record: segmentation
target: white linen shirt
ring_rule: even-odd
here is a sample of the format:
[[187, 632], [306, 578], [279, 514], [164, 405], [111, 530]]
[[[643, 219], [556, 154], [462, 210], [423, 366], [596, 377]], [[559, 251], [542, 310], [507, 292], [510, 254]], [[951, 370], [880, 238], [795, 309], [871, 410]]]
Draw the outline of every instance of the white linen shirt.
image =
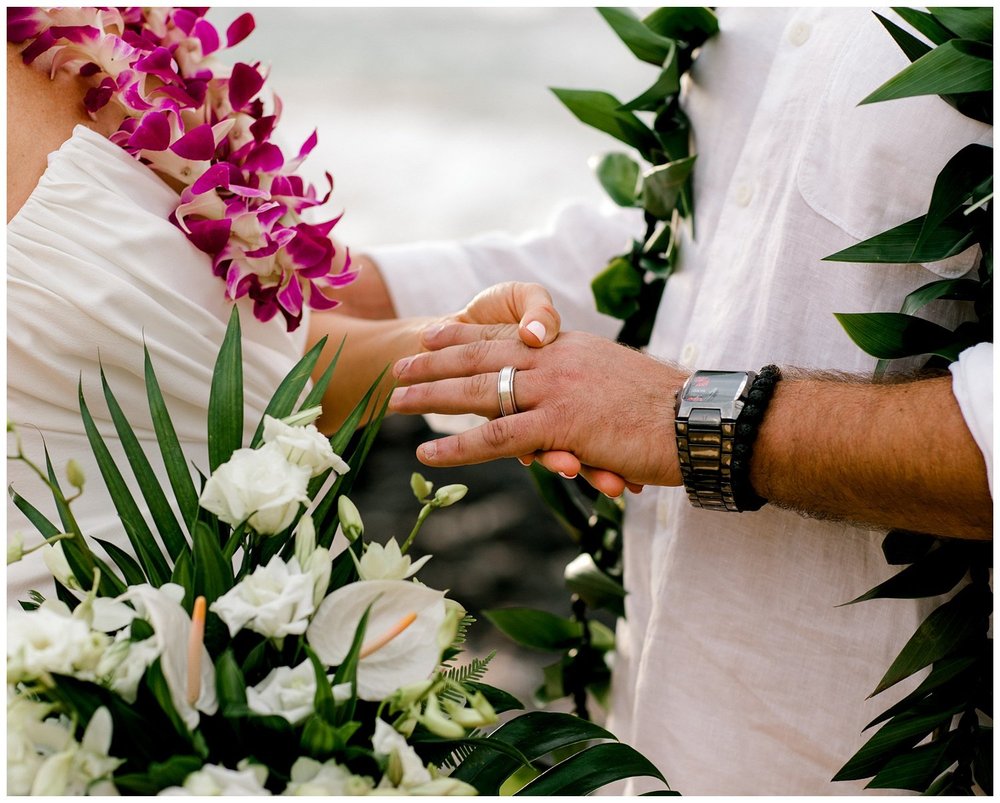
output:
[[[823, 263], [822, 257], [924, 213], [938, 172], [959, 149], [972, 142], [991, 143], [992, 129], [962, 116], [935, 96], [859, 106], [858, 102], [908, 63], [871, 11], [859, 9], [720, 9], [720, 34], [706, 44], [686, 86], [685, 106], [696, 134], [696, 237], [684, 234], [679, 269], [667, 284], [648, 351], [694, 369], [757, 369], [767, 363], [870, 374], [875, 364], [843, 332], [833, 312], [897, 311], [905, 294], [936, 278], [961, 276], [974, 265], [974, 250], [932, 266]], [[865, 782], [831, 784], [830, 779], [873, 732], [861, 733], [866, 724], [916, 684], [914, 680], [866, 701], [896, 654], [937, 601], [885, 600], [837, 608], [894, 573], [881, 554], [882, 532], [807, 518], [769, 506], [758, 512], [735, 515], [692, 508], [680, 488], [651, 488], [628, 500], [625, 542], [626, 619], [619, 628], [610, 729], [646, 754], [683, 794], [858, 794]], [[497, 280], [524, 279], [555, 285], [556, 301], [568, 328], [579, 324], [608, 335], [617, 324], [590, 311], [589, 282], [610, 255], [624, 251], [623, 225], [640, 230], [626, 214], [608, 219], [572, 207], [551, 235], [376, 249], [370, 252], [387, 278], [399, 314], [442, 314], [462, 306], [474, 292]], [[957, 367], [956, 382], [979, 387], [962, 406], [978, 408], [977, 440], [991, 463], [991, 417], [985, 421], [983, 391], [992, 387], [987, 354], [973, 381]], [[969, 312], [966, 305], [937, 302], [922, 313], [951, 328]], [[630, 793], [654, 787], [630, 783]]]

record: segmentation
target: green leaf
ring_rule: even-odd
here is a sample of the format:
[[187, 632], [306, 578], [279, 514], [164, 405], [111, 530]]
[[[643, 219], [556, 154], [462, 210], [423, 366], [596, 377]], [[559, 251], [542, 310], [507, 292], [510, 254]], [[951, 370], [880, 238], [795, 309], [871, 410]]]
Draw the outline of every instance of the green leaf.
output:
[[592, 555], [584, 552], [565, 567], [564, 576], [567, 588], [572, 592], [577, 594], [592, 608], [609, 607], [614, 610], [623, 612], [622, 600], [625, 596], [625, 590], [621, 583], [612, 578], [597, 565]]
[[[527, 760], [534, 761], [552, 752], [581, 742], [614, 738], [608, 731], [592, 723], [568, 714], [536, 711], [514, 718], [492, 732], [489, 737], [489, 742], [501, 742], [512, 746], [522, 753]], [[520, 761], [508, 755], [501, 755], [485, 746], [479, 746], [467, 757], [452, 774], [453, 777], [475, 786], [481, 795], [497, 795], [503, 782], [522, 765]]]
[[313, 383], [313, 386], [300, 407], [305, 408], [322, 404], [325, 394], [337, 365], [346, 341], [346, 335], [342, 340], [335, 354], [318, 380]]
[[935, 44], [939, 45], [956, 38], [955, 34], [945, 28], [929, 13], [910, 8], [900, 7], [892, 7], [894, 11], [905, 21]]
[[985, 632], [986, 623], [983, 619], [983, 592], [974, 584], [963, 589], [954, 598], [938, 607], [927, 617], [904, 647], [876, 688], [872, 696], [879, 693], [936, 661], [946, 657], [961, 646]]
[[663, 67], [655, 83], [634, 99], [622, 106], [622, 111], [655, 111], [666, 104], [669, 98], [677, 94], [680, 89], [680, 72], [677, 49], [672, 46], [663, 63]]
[[579, 752], [547, 771], [514, 794], [521, 795], [544, 796], [563, 796], [586, 795], [612, 782], [634, 777], [653, 777], [666, 783], [662, 774], [650, 761], [628, 745], [613, 742], [599, 744]]
[[[336, 703], [333, 696], [331, 684], [326, 674], [326, 668], [312, 649], [306, 645], [305, 652], [314, 670], [316, 685], [316, 690], [314, 696], [314, 710], [317, 717], [330, 724], [334, 724], [336, 717]], [[341, 682], [353, 682], [354, 676], [348, 681]]]
[[974, 779], [986, 794], [992, 796], [993, 792], [993, 775], [992, 771], [993, 753], [993, 727], [980, 726], [975, 735], [972, 770]]
[[595, 168], [595, 173], [602, 186], [614, 202], [620, 206], [627, 207], [634, 206], [638, 192], [640, 168], [638, 164], [627, 155], [620, 153], [610, 153], [601, 158]]
[[992, 90], [992, 47], [971, 40], [959, 39], [946, 42], [918, 59], [862, 100], [859, 105], [916, 96], [979, 92]]
[[658, 149], [658, 140], [649, 129], [635, 114], [621, 110], [622, 103], [609, 93], [599, 91], [552, 88], [553, 93], [581, 122], [604, 132], [639, 150], [648, 161], [655, 161], [652, 157]]
[[685, 40], [691, 47], [697, 47], [719, 31], [718, 18], [711, 9], [704, 7], [666, 6], [653, 11], [643, 19], [643, 23], [653, 31], [668, 38]]
[[183, 552], [175, 563], [170, 582], [180, 585], [186, 591], [181, 605], [188, 611], [193, 610], [194, 594], [194, 578], [191, 551], [187, 551]]
[[992, 164], [993, 148], [974, 144], [965, 147], [949, 160], [936, 179], [929, 208], [914, 248], [914, 253], [925, 251], [937, 228], [946, 220], [950, 218], [957, 220], [955, 216], [972, 199], [992, 192], [993, 186]]
[[923, 243], [919, 243], [925, 217], [921, 216], [863, 241], [841, 251], [823, 258], [823, 261], [848, 262], [895, 263], [926, 263], [938, 261], [960, 253], [975, 242], [975, 234], [968, 221], [960, 215], [953, 215], [938, 225]]
[[575, 541], [579, 541], [581, 532], [588, 527], [589, 514], [578, 501], [577, 497], [572, 493], [567, 482], [547, 470], [536, 461], [528, 469], [539, 493], [557, 519]]
[[99, 538], [94, 538], [94, 541], [102, 546], [116, 566], [120, 569], [127, 585], [140, 585], [146, 583], [146, 577], [138, 563], [126, 552], [113, 543]]
[[913, 563], [929, 552], [939, 539], [932, 535], [901, 530], [890, 530], [883, 540], [882, 545], [883, 556], [890, 565], [899, 565]]
[[914, 748], [890, 759], [865, 788], [902, 789], [921, 792], [926, 789], [953, 761], [949, 751], [953, 744], [953, 737], [946, 737]]
[[865, 726], [865, 730], [905, 712], [909, 709], [915, 707], [929, 695], [945, 687], [957, 685], [960, 694], [964, 694], [968, 686], [970, 670], [980, 662], [976, 655], [956, 655], [935, 662], [931, 671], [916, 689]]
[[498, 714], [513, 710], [521, 710], [525, 707], [516, 697], [503, 690], [481, 682], [473, 681], [468, 681], [463, 684], [474, 692], [480, 692]]
[[962, 39], [970, 39], [986, 43], [993, 43], [993, 10], [991, 6], [977, 8], [967, 7], [928, 7], [928, 10], [938, 22]]
[[522, 608], [505, 608], [484, 611], [484, 616], [507, 636], [523, 646], [541, 650], [560, 650], [578, 643], [582, 635], [581, 624], [571, 619], [566, 619], [544, 611]]
[[597, 9], [603, 18], [637, 58], [653, 65], [662, 65], [676, 44], [670, 39], [660, 35], [652, 30], [629, 9], [616, 7], [605, 7]]
[[244, 408], [241, 334], [238, 309], [234, 306], [213, 372], [208, 409], [208, 451], [210, 472], [214, 472], [220, 465], [228, 461], [234, 451], [242, 446]]
[[[357, 670], [371, 608], [370, 604], [360, 619], [349, 651], [335, 672], [332, 684], [336, 685], [346, 683], [351, 683], [352, 696], [351, 700], [340, 707], [337, 713], [336, 724], [343, 724], [353, 718], [355, 705], [357, 697]], [[319, 698], [319, 690], [317, 690], [317, 705]]]
[[638, 299], [643, 285], [643, 276], [625, 257], [615, 257], [605, 269], [592, 280], [591, 285], [598, 312], [625, 320], [639, 309]]
[[150, 512], [150, 516], [160, 535], [161, 542], [172, 560], [176, 560], [182, 551], [187, 550], [187, 543], [180, 526], [177, 521], [155, 473], [122, 409], [112, 391], [102, 366], [100, 373], [105, 400], [120, 441], [139, 488]]
[[910, 315], [916, 312], [931, 302], [938, 299], [971, 301], [975, 299], [981, 287], [978, 282], [967, 279], [952, 279], [948, 280], [939, 280], [926, 284], [907, 295], [901, 308], [900, 313]]
[[962, 543], [946, 543], [931, 551], [924, 557], [864, 594], [844, 604], [848, 605], [873, 599], [897, 598], [910, 599], [931, 597], [946, 593], [955, 587], [966, 574], [969, 568], [969, 555]]
[[881, 359], [894, 359], [923, 354], [935, 354], [953, 361], [969, 344], [965, 340], [958, 341], [954, 333], [938, 325], [919, 318], [898, 313], [833, 313], [854, 342], [867, 353]]
[[160, 790], [173, 786], [181, 786], [188, 775], [200, 769], [204, 763], [203, 759], [189, 755], [176, 755], [163, 762], [153, 762], [144, 773], [133, 773], [114, 776], [114, 783], [119, 792], [134, 795], [156, 795]]
[[262, 441], [264, 425], [264, 416], [270, 415], [275, 418], [281, 419], [291, 414], [297, 401], [308, 381], [327, 339], [323, 337], [300, 359], [279, 384], [267, 405], [250, 444], [251, 448], [256, 448]]
[[217, 535], [205, 522], [199, 521], [194, 525], [193, 540], [193, 577], [194, 597], [203, 595], [209, 605], [232, 588], [234, 583], [232, 564], [223, 554]]
[[232, 650], [227, 648], [215, 661], [216, 687], [220, 711], [224, 716], [230, 708], [242, 709], [247, 706], [246, 683]]
[[78, 390], [80, 410], [88, 440], [115, 508], [144, 573], [154, 587], [159, 587], [169, 579], [170, 571], [165, 559], [155, 545], [152, 532], [142, 515], [109, 450], [98, 430], [85, 401], [81, 382]]
[[693, 168], [696, 155], [681, 159], [651, 168], [643, 176], [641, 195], [641, 203], [644, 209], [658, 219], [669, 219], [677, 203], [679, 195]]
[[186, 742], [191, 742], [191, 734], [185, 723], [175, 708], [168, 684], [163, 673], [161, 665], [161, 659], [157, 658], [148, 668], [144, 676], [144, 680], [146, 685], [152, 693], [159, 707], [169, 720], [178, 735]]
[[847, 763], [833, 778], [833, 782], [862, 779], [874, 776], [894, 757], [909, 750], [938, 727], [949, 722], [954, 715], [961, 712], [964, 706], [960, 703], [946, 709], [934, 709], [928, 712], [917, 710], [913, 712], [899, 715], [882, 727]]
[[915, 61], [932, 49], [932, 48], [905, 30], [876, 12], [872, 12], [889, 33], [911, 62]]
[[196, 518], [198, 510], [198, 495], [166, 406], [153, 368], [149, 350], [144, 346], [144, 369], [147, 398], [154, 430], [161, 455], [184, 524], [189, 528]]

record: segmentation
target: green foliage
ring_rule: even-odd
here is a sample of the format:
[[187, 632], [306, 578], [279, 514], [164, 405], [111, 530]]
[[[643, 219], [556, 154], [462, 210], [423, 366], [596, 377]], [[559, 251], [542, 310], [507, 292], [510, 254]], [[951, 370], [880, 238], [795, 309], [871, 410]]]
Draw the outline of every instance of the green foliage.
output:
[[619, 153], [609, 153], [600, 159], [595, 169], [595, 173], [602, 186], [615, 203], [624, 207], [634, 206], [637, 198], [639, 185], [640, 167], [632, 158], [625, 154]]
[[524, 608], [509, 608], [485, 611], [484, 616], [507, 636], [523, 646], [543, 650], [557, 650], [577, 643], [581, 635], [581, 625], [577, 622], [542, 611]]

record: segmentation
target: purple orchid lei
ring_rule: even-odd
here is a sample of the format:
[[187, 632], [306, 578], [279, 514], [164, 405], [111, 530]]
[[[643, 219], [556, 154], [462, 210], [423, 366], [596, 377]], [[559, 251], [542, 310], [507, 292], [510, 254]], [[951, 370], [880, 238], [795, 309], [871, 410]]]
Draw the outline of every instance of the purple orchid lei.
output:
[[356, 278], [348, 251], [342, 268], [334, 268], [335, 246], [328, 235], [341, 217], [314, 224], [303, 221], [303, 211], [326, 204], [334, 184], [329, 172], [324, 197], [294, 173], [318, 141], [314, 131], [294, 158], [287, 160], [279, 147], [270, 140], [281, 113], [280, 99], [272, 93], [268, 102], [261, 96], [266, 76], [259, 64], [236, 63], [231, 69], [213, 58], [222, 49], [236, 45], [251, 33], [255, 24], [251, 13], [242, 14], [226, 30], [224, 43], [217, 29], [203, 17], [208, 8], [66, 8], [11, 8], [7, 9], [8, 42], [28, 43], [21, 55], [26, 64], [36, 63], [54, 76], [59, 69], [76, 70], [81, 76], [101, 79], [84, 95], [84, 106], [92, 116], [108, 104], [117, 104], [126, 117], [110, 139], [140, 161], [183, 187], [178, 204], [170, 218], [196, 247], [211, 256], [213, 273], [225, 281], [227, 298], [251, 297], [256, 317], [265, 322], [281, 312], [290, 332], [300, 326], [304, 308], [329, 309], [339, 304], [321, 290], [344, 286]]

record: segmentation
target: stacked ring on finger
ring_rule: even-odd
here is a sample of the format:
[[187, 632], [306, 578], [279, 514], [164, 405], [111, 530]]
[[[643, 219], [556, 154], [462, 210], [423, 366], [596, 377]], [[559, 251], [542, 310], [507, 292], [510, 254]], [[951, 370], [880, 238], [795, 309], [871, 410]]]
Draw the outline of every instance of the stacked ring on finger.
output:
[[513, 366], [504, 366], [499, 373], [497, 387], [500, 416], [503, 417], [515, 414], [519, 412], [516, 404], [514, 392], [514, 379], [517, 369]]

